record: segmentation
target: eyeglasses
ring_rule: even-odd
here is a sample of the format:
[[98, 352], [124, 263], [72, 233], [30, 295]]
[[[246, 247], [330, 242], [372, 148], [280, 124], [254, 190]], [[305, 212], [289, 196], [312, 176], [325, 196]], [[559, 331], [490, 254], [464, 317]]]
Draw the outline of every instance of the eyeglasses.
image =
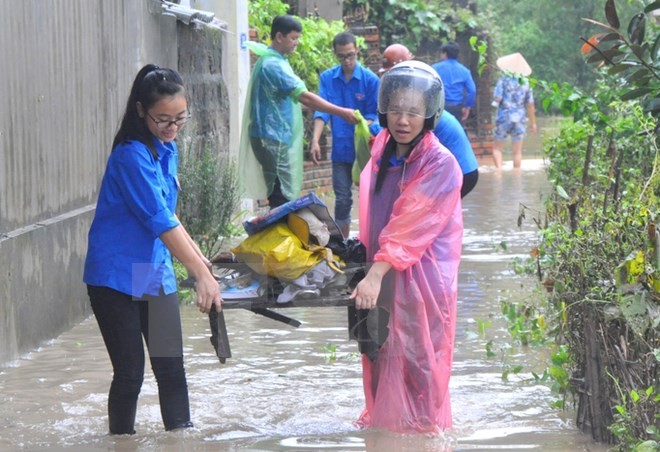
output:
[[405, 117], [406, 119], [417, 118], [423, 118], [424, 116], [423, 114], [415, 112], [398, 110], [391, 110], [386, 112], [388, 115], [392, 115], [398, 118]]
[[357, 53], [358, 52], [350, 52], [345, 54], [337, 53], [335, 54], [336, 58], [341, 61], [348, 60], [350, 60], [356, 57]]
[[158, 120], [152, 116], [148, 112], [146, 113], [152, 120], [156, 126], [160, 130], [164, 130], [168, 129], [172, 124], [176, 125], [178, 129], [181, 129], [187, 122], [191, 117], [191, 114], [188, 114], [187, 116], [173, 120]]

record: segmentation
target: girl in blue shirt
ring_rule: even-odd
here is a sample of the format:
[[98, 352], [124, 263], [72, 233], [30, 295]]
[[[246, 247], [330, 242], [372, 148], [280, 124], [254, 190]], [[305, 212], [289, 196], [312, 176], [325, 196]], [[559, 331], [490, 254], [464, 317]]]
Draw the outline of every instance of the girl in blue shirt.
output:
[[190, 275], [196, 279], [197, 303], [201, 312], [209, 312], [214, 304], [219, 311], [222, 301], [218, 284], [210, 271], [210, 264], [193, 241], [175, 214], [179, 186], [177, 177], [178, 151], [174, 140], [189, 117], [183, 81], [176, 71], [149, 64], [142, 68], [135, 78], [120, 127], [115, 137], [101, 186], [95, 216], [90, 229], [88, 250], [83, 279], [87, 285], [90, 301], [113, 366], [113, 376], [108, 399], [109, 429], [112, 434], [133, 434], [138, 396], [143, 382], [145, 361], [143, 337], [148, 349], [151, 366], [158, 384], [161, 413], [166, 430], [191, 427], [187, 385], [184, 367], [181, 326], [172, 255], [182, 262]]

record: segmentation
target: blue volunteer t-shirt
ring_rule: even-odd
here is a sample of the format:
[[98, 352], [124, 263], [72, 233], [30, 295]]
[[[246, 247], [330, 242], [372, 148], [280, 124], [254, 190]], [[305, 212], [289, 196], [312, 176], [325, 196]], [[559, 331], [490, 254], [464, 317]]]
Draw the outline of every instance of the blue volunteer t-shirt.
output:
[[469, 69], [455, 59], [448, 58], [432, 65], [442, 80], [445, 91], [445, 100], [446, 104], [457, 104], [464, 105], [471, 108], [475, 106], [476, 92], [476, 86]]
[[154, 156], [144, 143], [132, 140], [116, 146], [110, 155], [101, 186], [94, 219], [90, 228], [88, 250], [85, 264], [83, 280], [87, 285], [104, 286], [140, 298], [145, 294], [158, 295], [161, 286], [165, 294], [176, 292], [176, 281], [170, 252], [158, 236], [179, 225], [175, 212], [179, 188], [177, 179], [178, 153], [176, 143], [162, 143], [154, 138], [153, 142], [158, 158]]
[[454, 155], [460, 166], [463, 174], [467, 174], [479, 168], [478, 164], [469, 140], [460, 122], [452, 114], [447, 111], [443, 111], [439, 121], [433, 132], [442, 144]]
[[[323, 72], [320, 77], [319, 96], [335, 105], [360, 111], [363, 117], [368, 120], [377, 121], [377, 101], [379, 85], [379, 78], [371, 71], [357, 63], [350, 80], [346, 81], [341, 64]], [[333, 162], [351, 163], [355, 160], [354, 133], [355, 127], [337, 116], [322, 112], [316, 111], [313, 117], [322, 119], [326, 123], [331, 120], [332, 144], [332, 151], [331, 158]]]

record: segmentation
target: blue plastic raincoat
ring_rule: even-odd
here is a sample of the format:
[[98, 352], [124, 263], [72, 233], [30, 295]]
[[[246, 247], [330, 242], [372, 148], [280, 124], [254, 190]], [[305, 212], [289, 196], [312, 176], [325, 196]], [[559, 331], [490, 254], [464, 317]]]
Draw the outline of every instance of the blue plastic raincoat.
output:
[[[303, 81], [295, 75], [285, 56], [276, 50], [259, 43], [249, 42], [247, 47], [260, 57], [253, 68], [249, 84], [242, 125], [238, 167], [240, 181], [244, 187], [246, 197], [256, 199], [265, 199], [272, 193], [276, 178], [280, 180], [282, 193], [289, 201], [298, 198], [302, 189], [303, 171], [303, 125], [302, 110], [297, 98], [307, 89]], [[265, 146], [254, 146], [255, 140]]]

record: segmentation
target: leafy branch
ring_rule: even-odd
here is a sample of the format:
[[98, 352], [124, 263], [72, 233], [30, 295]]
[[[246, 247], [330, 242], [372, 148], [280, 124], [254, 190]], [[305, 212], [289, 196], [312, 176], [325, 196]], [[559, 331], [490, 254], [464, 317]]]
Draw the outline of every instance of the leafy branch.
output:
[[607, 31], [596, 34], [587, 39], [580, 37], [583, 42], [582, 53], [586, 58], [587, 63], [595, 64], [599, 67], [608, 66], [607, 74], [623, 79], [622, 85], [626, 88], [620, 97], [623, 101], [638, 99], [645, 105], [645, 110], [655, 116], [660, 115], [660, 36], [657, 32], [657, 27], [647, 24], [647, 15], [660, 9], [660, 1], [656, 1], [646, 6], [644, 10], [634, 15], [630, 21], [626, 30], [622, 30], [614, 0], [607, 0], [605, 6], [606, 23], [587, 18], [582, 18], [586, 22], [596, 25]]

